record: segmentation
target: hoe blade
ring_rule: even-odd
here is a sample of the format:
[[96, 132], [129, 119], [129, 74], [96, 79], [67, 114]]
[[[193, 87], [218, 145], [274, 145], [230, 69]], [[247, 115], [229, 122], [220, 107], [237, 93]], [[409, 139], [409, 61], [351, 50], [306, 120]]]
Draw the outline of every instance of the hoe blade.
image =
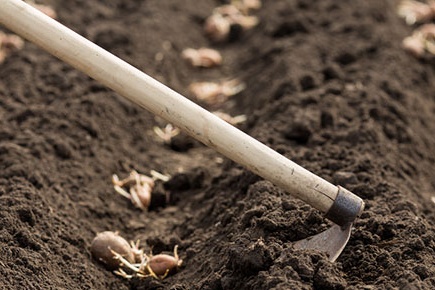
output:
[[334, 262], [342, 252], [348, 241], [351, 233], [352, 223], [342, 227], [335, 224], [330, 228], [318, 234], [296, 242], [294, 245], [296, 249], [309, 249], [318, 250], [327, 253], [331, 262]]

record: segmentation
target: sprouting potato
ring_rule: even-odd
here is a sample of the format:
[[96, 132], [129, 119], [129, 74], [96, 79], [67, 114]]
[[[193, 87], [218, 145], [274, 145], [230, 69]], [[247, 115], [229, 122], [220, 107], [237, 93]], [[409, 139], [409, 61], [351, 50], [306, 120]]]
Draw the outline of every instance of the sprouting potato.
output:
[[189, 91], [198, 99], [206, 102], [210, 104], [218, 103], [223, 102], [226, 98], [227, 97], [223, 96], [221, 85], [219, 83], [209, 82], [194, 82], [196, 83], [192, 83], [189, 87]]
[[[148, 210], [151, 203], [152, 193], [155, 184], [155, 180], [160, 180], [164, 182], [169, 180], [170, 176], [165, 175], [153, 170], [151, 172], [152, 177], [137, 173], [134, 169], [126, 179], [120, 180], [116, 174], [112, 174], [112, 182], [114, 186], [115, 191], [131, 201], [134, 206], [143, 210]], [[123, 188], [124, 187], [128, 188], [128, 192]]]
[[148, 257], [147, 269], [151, 276], [158, 279], [164, 279], [171, 271], [176, 270], [181, 266], [183, 261], [180, 259], [177, 252], [178, 247], [177, 244], [174, 248], [174, 254], [173, 256], [166, 254], [159, 254], [154, 256]]
[[[123, 196], [131, 200], [133, 205], [143, 210], [147, 210], [151, 202], [151, 195], [155, 184], [153, 179], [145, 175], [139, 174], [135, 171], [132, 171], [128, 177], [120, 181], [118, 177], [115, 173], [112, 177], [112, 182], [116, 191]], [[129, 187], [129, 192], [128, 192], [122, 188], [124, 186]]]
[[182, 55], [183, 59], [187, 60], [192, 66], [199, 67], [205, 67], [207, 68], [217, 66], [222, 64], [222, 57], [220, 53], [216, 50], [208, 48], [202, 48], [196, 49], [188, 48], [182, 51]]
[[118, 232], [107, 231], [96, 234], [98, 235], [93, 239], [90, 249], [93, 257], [97, 260], [103, 263], [109, 270], [113, 270], [120, 267], [120, 261], [117, 257], [116, 259], [113, 250], [120, 256], [127, 261], [131, 263], [135, 263], [135, 258], [134, 253], [130, 245], [123, 237], [119, 236]]
[[435, 24], [425, 24], [415, 30], [411, 36], [405, 38], [402, 43], [404, 49], [412, 54], [417, 57], [423, 57], [426, 51], [434, 55], [435, 55]]
[[243, 13], [240, 9], [233, 5], [223, 5], [214, 9], [213, 14], [217, 14], [220, 15], [229, 20], [230, 24], [232, 25], [236, 24], [241, 26], [244, 30], [248, 30], [252, 28], [257, 25], [259, 21], [257, 17], [255, 16], [251, 16], [243, 14]]
[[400, 2], [398, 6], [397, 12], [400, 17], [404, 18], [407, 24], [410, 25], [417, 23], [427, 22], [431, 20], [435, 17], [435, 3], [433, 2], [427, 3], [423, 3], [418, 1], [410, 0], [405, 0]]
[[213, 41], [218, 42], [222, 42], [228, 40], [230, 35], [232, 25], [238, 25], [244, 30], [248, 30], [256, 26], [260, 22], [256, 16], [245, 15], [248, 13], [242, 9], [236, 6], [231, 4], [227, 4], [218, 7], [214, 9], [212, 15], [207, 18], [204, 25], [204, 30], [206, 35]]
[[219, 14], [213, 14], [207, 18], [204, 25], [204, 31], [207, 36], [208, 37], [213, 41], [218, 42], [222, 42], [227, 40], [229, 36], [231, 27], [231, 23], [229, 19]]
[[155, 126], [153, 129], [154, 133], [161, 139], [162, 139], [165, 144], [170, 144], [173, 137], [174, 137], [180, 134], [180, 129], [176, 127], [169, 123], [163, 129], [159, 127]]
[[190, 92], [199, 100], [203, 101], [211, 105], [219, 104], [224, 102], [230, 97], [239, 93], [245, 89], [245, 83], [240, 82], [237, 78], [232, 80], [224, 81], [218, 83], [212, 82], [200, 82], [192, 83], [189, 87]]
[[178, 244], [174, 248], [174, 254], [173, 256], [166, 254], [150, 255], [142, 254], [141, 261], [139, 264], [134, 264], [127, 260], [121, 255], [115, 251], [111, 251], [117, 260], [118, 258], [120, 265], [121, 265], [133, 271], [135, 274], [128, 274], [124, 270], [120, 268], [114, 273], [128, 279], [135, 277], [139, 277], [142, 278], [151, 276], [152, 277], [161, 280], [165, 278], [170, 272], [175, 271], [181, 266], [183, 261], [179, 258], [177, 250], [178, 250]]

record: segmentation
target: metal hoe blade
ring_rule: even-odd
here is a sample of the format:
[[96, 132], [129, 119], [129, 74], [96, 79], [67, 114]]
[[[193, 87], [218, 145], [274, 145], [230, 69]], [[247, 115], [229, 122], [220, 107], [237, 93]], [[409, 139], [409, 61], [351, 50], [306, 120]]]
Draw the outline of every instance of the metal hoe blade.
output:
[[330, 261], [334, 262], [342, 252], [350, 237], [352, 225], [355, 220], [364, 208], [364, 202], [360, 199], [352, 194], [347, 190], [339, 186], [338, 187], [338, 194], [333, 204], [325, 216], [335, 224], [332, 227], [314, 236], [298, 241], [294, 245], [296, 249], [311, 249], [321, 251], [327, 253]]
[[335, 261], [341, 253], [345, 247], [350, 237], [352, 223], [342, 227], [335, 224], [330, 228], [314, 236], [309, 237], [305, 239], [295, 242], [294, 247], [297, 249], [309, 249], [321, 251], [327, 253], [331, 262]]

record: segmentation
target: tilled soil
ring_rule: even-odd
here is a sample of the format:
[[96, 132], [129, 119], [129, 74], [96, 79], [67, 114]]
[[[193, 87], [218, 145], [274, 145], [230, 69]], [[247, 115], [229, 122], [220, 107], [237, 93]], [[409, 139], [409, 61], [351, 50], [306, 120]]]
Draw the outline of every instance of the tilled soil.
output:
[[[170, 145], [163, 144], [153, 131], [153, 127], [167, 125], [164, 121], [137, 107], [101, 85], [29, 43], [0, 65], [0, 248], [0, 289], [431, 289], [435, 288], [435, 205], [431, 198], [435, 195], [435, 73], [432, 59], [418, 61], [401, 48], [401, 40], [412, 32], [396, 14], [396, 1], [277, 0], [264, 2], [262, 9], [253, 13], [261, 19], [258, 26], [235, 37], [231, 42], [217, 44], [209, 41], [202, 31], [203, 22], [221, 1], [120, 0], [106, 1], [45, 1], [57, 10], [59, 21], [194, 101], [187, 88], [191, 82], [241, 78], [248, 88], [224, 104], [213, 106], [198, 102], [209, 110], [219, 109], [234, 115], [245, 114], [248, 120], [239, 126], [242, 130], [326, 180], [343, 186], [365, 199], [366, 209], [356, 223], [349, 243], [337, 261], [331, 264], [321, 252], [294, 250], [292, 242], [320, 232], [329, 226], [321, 213], [183, 134], [177, 136]], [[128, 240], [139, 240], [148, 253], [171, 252], [176, 244], [183, 262], [178, 272], [161, 281], [151, 278], [125, 280], [107, 270], [91, 257], [89, 246], [96, 233], [106, 230], [117, 231]], [[148, 212], [141, 211], [114, 191], [111, 181], [112, 173], [124, 178], [133, 169], [146, 174], [153, 170], [171, 175], [171, 181], [157, 185], [155, 196], [170, 195], [168, 204], [155, 203]], [[211, 46], [223, 53], [224, 63], [220, 68], [206, 69], [191, 68], [179, 55], [185, 47]]]

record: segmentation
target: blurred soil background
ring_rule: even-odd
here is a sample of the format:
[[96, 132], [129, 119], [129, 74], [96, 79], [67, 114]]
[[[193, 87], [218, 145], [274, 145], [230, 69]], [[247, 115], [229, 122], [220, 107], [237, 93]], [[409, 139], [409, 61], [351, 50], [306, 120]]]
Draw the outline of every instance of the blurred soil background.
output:
[[[435, 134], [435, 75], [433, 62], [417, 60], [402, 49], [400, 41], [412, 31], [396, 13], [397, 1], [276, 0], [263, 2], [263, 8], [252, 13], [261, 21], [256, 27], [225, 43], [213, 43], [204, 35], [203, 24], [214, 8], [226, 2], [209, 0], [92, 0], [47, 1], [56, 11], [60, 22], [196, 102], [187, 88], [193, 81], [214, 81], [238, 77], [246, 83], [247, 89], [217, 107], [198, 102], [210, 110], [219, 109], [233, 115], [245, 114], [248, 120], [239, 126], [242, 130], [328, 181], [342, 185], [366, 200], [366, 209], [356, 223], [349, 244], [335, 263], [330, 263], [323, 253], [292, 249], [292, 242], [320, 232], [329, 226], [321, 213], [202, 145], [183, 135], [175, 137], [173, 146], [164, 145], [152, 130], [154, 126], [165, 127], [164, 121], [139, 108], [28, 42], [23, 49], [12, 54], [0, 65], [0, 257], [0, 289], [365, 289], [435, 289], [435, 283]], [[178, 244], [183, 265], [178, 272], [161, 281], [151, 278], [126, 280], [113, 274], [91, 257], [89, 246], [96, 233], [106, 230], [117, 231], [128, 240], [140, 239], [147, 252], [171, 251]], [[113, 190], [111, 176], [115, 173], [123, 179], [133, 169], [145, 174], [153, 170], [173, 176], [170, 181], [157, 187], [157, 193], [171, 195], [171, 203], [142, 212]], [[213, 47], [222, 53], [224, 60], [221, 67], [210, 69], [193, 68], [179, 56], [184, 48]]]

